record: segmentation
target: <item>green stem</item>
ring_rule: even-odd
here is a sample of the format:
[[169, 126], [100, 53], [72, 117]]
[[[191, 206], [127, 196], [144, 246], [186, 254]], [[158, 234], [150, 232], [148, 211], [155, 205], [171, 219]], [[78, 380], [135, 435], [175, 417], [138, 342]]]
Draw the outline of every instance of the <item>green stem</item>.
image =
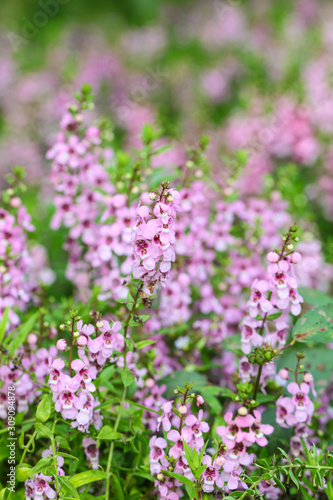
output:
[[126, 368], [127, 364], [127, 359], [126, 361], [127, 353], [127, 348], [126, 339], [130, 320], [134, 313], [137, 306], [139, 295], [141, 291], [141, 286], [139, 286], [137, 290], [137, 292], [135, 296], [132, 308], [127, 318], [124, 328], [124, 369]]
[[[126, 360], [127, 350], [126, 339], [129, 326], [130, 320], [136, 309], [139, 296], [141, 290], [141, 286], [139, 286], [136, 294], [132, 308], [128, 315], [124, 328], [124, 371], [126, 368]], [[105, 500], [109, 500], [110, 486], [110, 475], [112, 463], [113, 454], [114, 450], [114, 441], [112, 441], [110, 446], [107, 464], [106, 473], [106, 483]], [[124, 388], [120, 405], [119, 410], [114, 429], [115, 433], [117, 431], [120, 421], [126, 396], [127, 390], [125, 386]]]
[[130, 484], [132, 478], [138, 467], [140, 461], [141, 455], [141, 443], [139, 443], [139, 452], [133, 468], [134, 469], [130, 469], [131, 473], [127, 478], [124, 484], [124, 490], [126, 490]]
[[[110, 475], [112, 463], [113, 454], [114, 450], [114, 441], [112, 441], [110, 446], [107, 464], [106, 473], [106, 483], [105, 500], [109, 500], [110, 484]], [[114, 429], [115, 433], [117, 431], [121, 418], [123, 407], [126, 397], [126, 387], [124, 387], [122, 398], [117, 418]]]
[[[28, 442], [24, 448], [22, 454], [20, 461], [17, 467], [18, 469], [23, 462], [27, 452], [36, 435], [36, 430], [30, 437], [29, 441]], [[12, 497], [12, 491], [10, 491], [8, 496], [7, 499], [8, 500]]]
[[53, 435], [51, 439], [50, 437], [52, 447], [53, 463], [53, 464], [55, 471], [55, 475], [54, 477], [56, 486], [56, 490], [58, 495], [60, 494], [60, 486], [58, 478], [57, 461], [56, 451], [55, 438], [54, 439], [56, 420], [56, 414], [55, 416], [52, 428], [52, 433]]
[[258, 372], [255, 384], [255, 386], [253, 394], [253, 399], [256, 400], [257, 394], [259, 389], [260, 381], [263, 365], [260, 365], [258, 369]]

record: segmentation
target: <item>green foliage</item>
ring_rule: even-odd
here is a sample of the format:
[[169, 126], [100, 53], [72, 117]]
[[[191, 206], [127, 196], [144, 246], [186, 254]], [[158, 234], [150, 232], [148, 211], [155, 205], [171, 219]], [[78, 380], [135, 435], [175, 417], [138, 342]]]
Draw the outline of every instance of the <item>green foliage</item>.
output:
[[298, 342], [313, 343], [327, 343], [333, 341], [333, 304], [327, 304], [311, 310], [307, 311], [296, 323], [293, 330], [293, 336]]

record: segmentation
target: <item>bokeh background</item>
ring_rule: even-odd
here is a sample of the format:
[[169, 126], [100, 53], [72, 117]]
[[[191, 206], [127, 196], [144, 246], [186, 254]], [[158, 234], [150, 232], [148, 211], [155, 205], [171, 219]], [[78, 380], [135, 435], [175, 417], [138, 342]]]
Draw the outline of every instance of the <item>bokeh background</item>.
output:
[[[129, 151], [140, 145], [139, 134], [143, 123], [152, 123], [163, 130], [165, 141], [174, 145], [172, 151], [165, 154], [159, 164], [168, 171], [187, 160], [187, 148], [197, 144], [203, 133], [212, 138], [208, 152], [212, 180], [227, 189], [232, 178], [242, 196], [280, 196], [288, 201], [290, 214], [301, 224], [309, 258], [320, 255], [329, 263], [333, 260], [332, 220], [333, 216], [333, 150], [331, 145], [333, 128], [333, 6], [331, 2], [310, 0], [284, 0], [244, 2], [240, 0], [179, 1], [175, 0], [135, 0], [82, 2], [75, 0], [2, 0], [0, 10], [1, 35], [0, 54], [0, 170], [2, 178], [15, 165], [23, 165], [26, 169], [29, 188], [24, 199], [38, 224], [32, 237], [44, 244], [48, 251], [51, 267], [56, 271], [57, 279], [52, 291], [56, 295], [70, 294], [71, 286], [64, 277], [66, 257], [62, 248], [62, 235], [48, 229], [53, 209], [50, 204], [49, 165], [44, 155], [55, 139], [59, 121], [74, 92], [86, 82], [92, 85], [96, 96], [95, 120], [110, 119], [115, 144]], [[248, 159], [241, 172], [234, 158], [239, 150], [244, 151]]]

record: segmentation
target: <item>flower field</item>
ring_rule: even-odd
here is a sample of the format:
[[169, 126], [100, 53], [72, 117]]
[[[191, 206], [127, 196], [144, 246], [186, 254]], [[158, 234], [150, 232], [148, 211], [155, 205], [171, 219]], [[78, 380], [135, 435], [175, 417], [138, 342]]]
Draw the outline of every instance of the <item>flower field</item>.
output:
[[73, 0], [5, 1], [0, 8], [0, 360], [0, 500], [88, 500], [333, 499], [333, 85], [331, 61], [333, 50], [333, 7], [329, 1], [302, 0], [247, 3], [239, 0], [178, 1], [169, 0], [80, 3]]

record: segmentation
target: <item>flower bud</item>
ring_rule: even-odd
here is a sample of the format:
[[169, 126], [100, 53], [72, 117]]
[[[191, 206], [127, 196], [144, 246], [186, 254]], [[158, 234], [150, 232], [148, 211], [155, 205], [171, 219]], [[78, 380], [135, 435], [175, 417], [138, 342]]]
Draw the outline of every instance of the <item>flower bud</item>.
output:
[[80, 333], [77, 329], [76, 331], [74, 331], [73, 335], [76, 339], [77, 338], [80, 336]]
[[147, 378], [145, 382], [146, 387], [150, 389], [151, 388], [155, 385], [155, 382], [153, 378]]
[[181, 404], [178, 409], [179, 413], [182, 414], [186, 414], [188, 410], [187, 409], [186, 405], [182, 404]]
[[149, 198], [151, 201], [155, 201], [157, 197], [156, 193], [154, 192], [150, 192], [149, 194]]
[[287, 368], [283, 368], [279, 371], [278, 375], [284, 380], [289, 380], [289, 372]]
[[225, 462], [225, 458], [223, 456], [219, 455], [215, 458], [214, 463], [214, 464], [220, 467], [222, 467], [223, 466]]
[[18, 208], [21, 204], [21, 199], [18, 197], [13, 197], [10, 202], [10, 205], [14, 208]]
[[246, 407], [243, 406], [238, 409], [238, 414], [241, 416], [246, 416], [248, 412], [246, 408]]
[[67, 341], [64, 339], [59, 339], [57, 342], [56, 346], [59, 351], [66, 351], [67, 347]]
[[81, 347], [83, 347], [87, 345], [87, 340], [86, 336], [82, 335], [80, 335], [77, 339], [77, 345]]
[[174, 201], [173, 200], [173, 196], [169, 194], [167, 197], [167, 201], [170, 202]]
[[38, 339], [36, 334], [31, 333], [31, 334], [28, 335], [27, 340], [27, 341], [29, 345], [33, 345], [36, 344]]
[[204, 404], [204, 399], [201, 395], [197, 395], [196, 398], [196, 405], [199, 406], [203, 404]]
[[164, 475], [161, 473], [160, 472], [157, 476], [157, 479], [158, 481], [162, 481], [164, 479]]
[[300, 262], [302, 258], [300, 253], [298, 252], [293, 252], [291, 255], [291, 259], [292, 263], [296, 264]]
[[97, 328], [101, 328], [105, 325], [104, 324], [102, 320], [98, 320], [96, 324]]
[[305, 383], [309, 383], [313, 382], [313, 377], [311, 373], [307, 372], [305, 372], [303, 376], [303, 380]]
[[267, 254], [267, 260], [271, 263], [276, 263], [279, 259], [279, 255], [274, 251], [272, 251]]
[[194, 167], [194, 162], [192, 160], [188, 160], [186, 163], [186, 168], [191, 169]]
[[59, 327], [59, 329], [63, 331], [65, 328], [65, 324], [61, 324]]
[[176, 388], [174, 391], [174, 394], [178, 394], [179, 392], [178, 388], [177, 390]]
[[294, 247], [294, 245], [290, 243], [290, 244], [287, 245], [287, 249], [288, 251], [292, 251]]

